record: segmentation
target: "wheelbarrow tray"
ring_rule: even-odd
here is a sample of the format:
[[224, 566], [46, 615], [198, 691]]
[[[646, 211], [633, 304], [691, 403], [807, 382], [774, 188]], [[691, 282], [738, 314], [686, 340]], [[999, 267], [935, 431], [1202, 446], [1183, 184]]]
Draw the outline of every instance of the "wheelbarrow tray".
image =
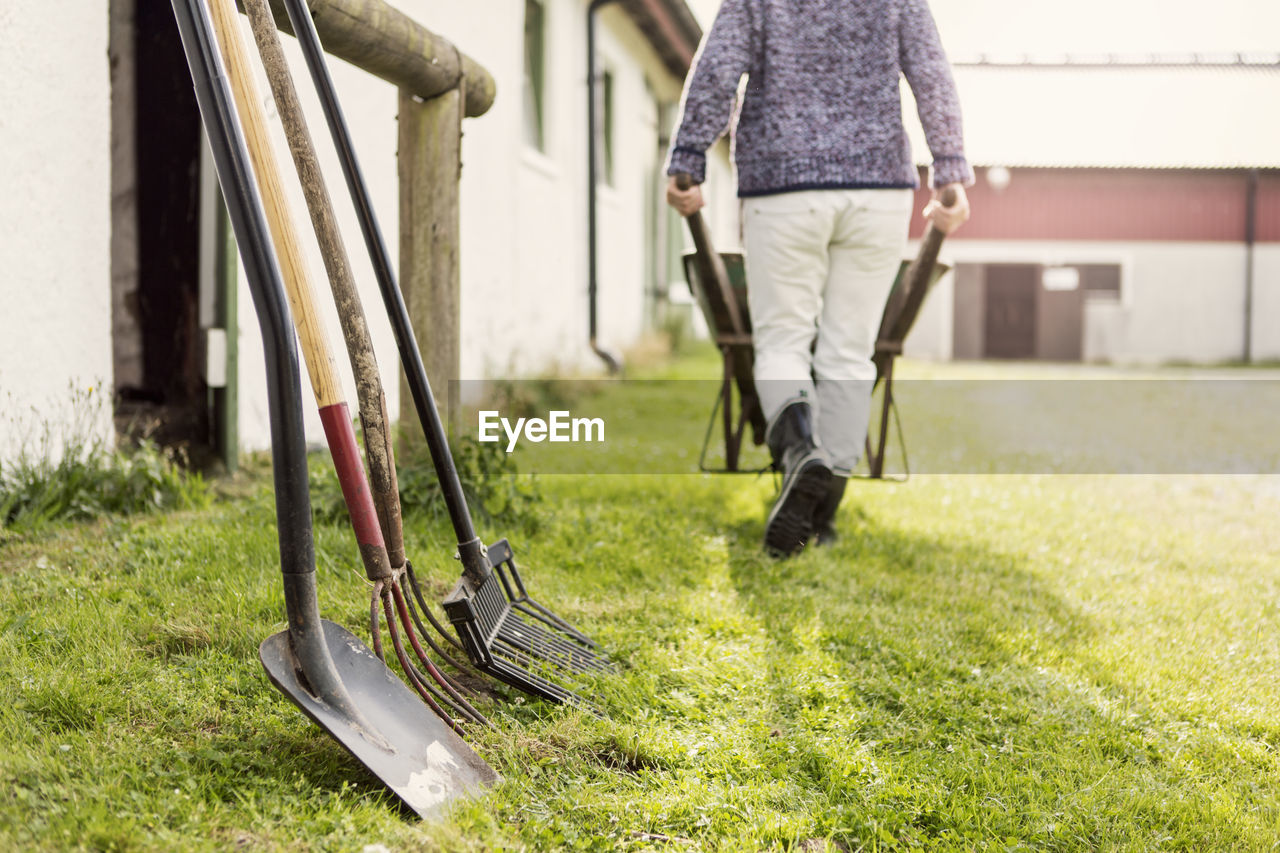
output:
[[[753, 373], [754, 355], [743, 252], [719, 252], [734, 292], [739, 321], [746, 335], [736, 333], [730, 307], [720, 295], [720, 288], [704, 280], [705, 264], [699, 263], [696, 251], [682, 256], [686, 279], [724, 361], [722, 379], [712, 416], [713, 423], [717, 412], [723, 412], [725, 468], [710, 468], [705, 465], [710, 429], [700, 457], [699, 468], [704, 471], [722, 473], [743, 472], [738, 463], [745, 425], [751, 425], [755, 445], [763, 444], [765, 425], [755, 390]], [[886, 381], [886, 388], [882, 400], [880, 441], [877, 448], [868, 447], [868, 463], [872, 478], [882, 478], [885, 436], [892, 399], [891, 389], [893, 360], [902, 352], [903, 341], [914, 325], [928, 291], [951, 267], [934, 261], [923, 291], [911, 291], [909, 270], [920, 259], [904, 259], [901, 264], [885, 305], [873, 359], [877, 369], [876, 382]], [[737, 405], [733, 402], [735, 386], [737, 390]]]

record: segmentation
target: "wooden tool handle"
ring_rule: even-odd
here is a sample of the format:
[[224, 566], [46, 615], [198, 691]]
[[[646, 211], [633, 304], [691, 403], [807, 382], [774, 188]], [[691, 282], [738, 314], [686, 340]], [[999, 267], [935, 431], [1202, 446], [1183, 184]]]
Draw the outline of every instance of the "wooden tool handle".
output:
[[[924, 292], [946, 235], [930, 222], [927, 227], [917, 256], [908, 271], [909, 292]], [[946, 208], [952, 207], [957, 202], [957, 194], [953, 187], [947, 185], [939, 197], [939, 203]]]
[[[936, 259], [937, 252], [941, 245], [946, 235], [930, 222], [927, 226], [921, 249], [921, 256], [928, 251]], [[956, 204], [957, 198], [956, 190], [948, 184], [943, 190], [938, 200], [942, 207], [949, 208]]]
[[375, 502], [392, 566], [399, 567], [405, 563], [403, 526], [391, 433], [384, 392], [370, 332], [349, 259], [315, 149], [267, 0], [242, 0], [289, 145], [291, 155], [328, 276], [329, 286], [340, 322], [355, 383], [366, 456]]
[[280, 171], [270, 144], [262, 102], [254, 84], [233, 0], [209, 0], [210, 11], [254, 168], [290, 304], [316, 401], [323, 408], [344, 402], [344, 397], [338, 379], [334, 360], [326, 339], [294, 223], [280, 180]]
[[233, 0], [209, 0], [210, 12], [243, 129], [279, 263], [324, 430], [368, 578], [376, 582], [393, 577], [385, 542], [332, 356], [316, 306], [316, 301], [302, 255], [296, 229], [281, 183], [279, 168], [270, 145], [262, 103], [254, 86]]

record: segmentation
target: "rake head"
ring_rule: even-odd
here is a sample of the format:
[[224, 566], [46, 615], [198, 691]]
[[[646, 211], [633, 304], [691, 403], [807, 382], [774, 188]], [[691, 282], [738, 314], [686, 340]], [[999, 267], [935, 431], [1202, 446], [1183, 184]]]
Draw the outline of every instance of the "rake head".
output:
[[562, 683], [564, 675], [572, 683], [584, 675], [616, 671], [616, 667], [593, 641], [542, 605], [529, 598], [513, 558], [510, 544], [504, 538], [489, 546], [486, 552], [490, 570], [478, 585], [463, 577], [442, 604], [452, 623], [472, 664], [478, 669], [514, 687], [547, 700], [594, 710], [592, 705]]

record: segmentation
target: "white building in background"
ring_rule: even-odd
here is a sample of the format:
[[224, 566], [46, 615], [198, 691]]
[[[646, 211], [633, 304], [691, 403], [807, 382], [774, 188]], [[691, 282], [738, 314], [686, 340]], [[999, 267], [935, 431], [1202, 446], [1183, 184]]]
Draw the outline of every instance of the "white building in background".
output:
[[24, 428], [43, 413], [69, 404], [68, 387], [84, 389], [111, 378], [110, 287], [111, 161], [110, 88], [106, 58], [108, 13], [105, 4], [9, 2], [0, 7], [0, 158], [7, 166], [0, 192], [0, 401], [0, 458], [12, 452]]
[[[907, 343], [908, 354], [941, 359], [1015, 358], [1118, 363], [1215, 362], [1280, 359], [1280, 112], [1262, 106], [1280, 102], [1280, 54], [1273, 53], [1076, 55], [952, 58], [965, 119], [966, 148], [979, 180], [970, 191], [973, 219], [944, 244], [944, 255], [957, 269], [936, 287]], [[927, 150], [918, 129], [913, 144], [918, 156]]]
[[[171, 437], [197, 445], [263, 448], [269, 440], [261, 340], [242, 268], [234, 278], [215, 200], [217, 194], [168, 0], [118, 0], [87, 6], [70, 0], [20, 1], [0, 10], [0, 153], [8, 165], [0, 233], [6, 311], [0, 312], [0, 394], [8, 411], [53, 411], [72, 387], [113, 387], [121, 402], [117, 416], [162, 419]], [[497, 98], [487, 114], [463, 121], [461, 191], [461, 379], [604, 369], [587, 344], [587, 0], [398, 0], [393, 5], [483, 65], [496, 80]], [[599, 343], [619, 353], [656, 327], [659, 306], [684, 239], [663, 202], [663, 158], [685, 71], [702, 32], [683, 0], [616, 0], [597, 12], [604, 163], [599, 188]], [[396, 257], [398, 222], [396, 87], [344, 62], [330, 59], [331, 68], [390, 252]], [[397, 355], [354, 215], [297, 45], [283, 39], [362, 291], [393, 411], [398, 409]], [[732, 189], [725, 157], [715, 162], [712, 183], [721, 187], [725, 242], [733, 242]], [[282, 132], [272, 112], [277, 156], [290, 163]], [[291, 180], [297, 217], [305, 223], [303, 198]], [[338, 361], [352, 401], [355, 389], [343, 359]], [[309, 405], [308, 435], [323, 436]], [[314, 249], [309, 260], [319, 281], [323, 267]], [[328, 329], [336, 345], [339, 325], [330, 311]], [[0, 433], [0, 444], [13, 445], [13, 430]]]

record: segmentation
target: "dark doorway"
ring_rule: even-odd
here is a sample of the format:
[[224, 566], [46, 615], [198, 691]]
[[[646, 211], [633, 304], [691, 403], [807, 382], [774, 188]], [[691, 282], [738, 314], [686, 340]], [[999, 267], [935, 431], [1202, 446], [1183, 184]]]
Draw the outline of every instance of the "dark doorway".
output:
[[983, 357], [1005, 359], [1030, 359], [1036, 356], [1037, 297], [1039, 289], [1040, 266], [1032, 264], [1001, 264], [987, 266], [986, 271], [984, 322], [985, 336]]
[[114, 170], [113, 182], [113, 318], [116, 388], [116, 423], [123, 435], [148, 437], [164, 445], [183, 449], [194, 464], [204, 465], [212, 449], [208, 393], [203, 378], [202, 339], [199, 320], [200, 268], [200, 178], [202, 143], [200, 118], [173, 13], [169, 0], [111, 0]]
[[1121, 272], [1118, 264], [1073, 264], [1048, 266], [1016, 263], [959, 263], [955, 270], [953, 312], [953, 357], [957, 359], [1030, 359], [1073, 362], [1083, 358], [1086, 303], [1119, 299]]

